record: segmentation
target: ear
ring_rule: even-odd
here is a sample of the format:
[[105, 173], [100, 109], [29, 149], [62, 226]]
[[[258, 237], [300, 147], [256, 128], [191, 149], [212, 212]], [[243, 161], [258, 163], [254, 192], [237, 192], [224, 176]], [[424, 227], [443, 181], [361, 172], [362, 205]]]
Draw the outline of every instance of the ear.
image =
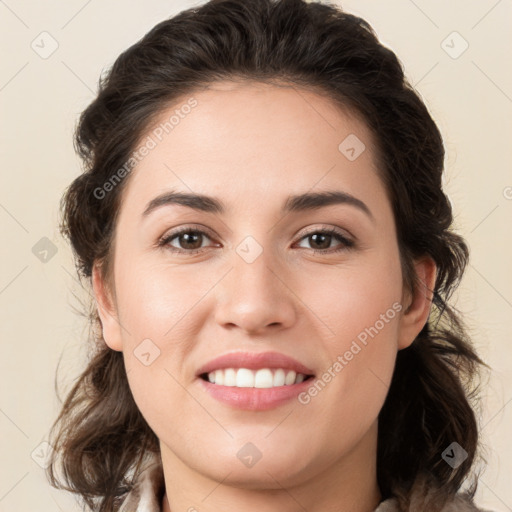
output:
[[92, 284], [99, 315], [101, 321], [103, 333], [103, 337], [106, 343], [112, 350], [121, 351], [122, 349], [121, 327], [118, 318], [116, 308], [114, 302], [111, 298], [112, 294], [102, 276], [100, 270], [99, 265], [95, 263], [92, 272]]
[[436, 266], [431, 257], [424, 257], [414, 263], [415, 269], [418, 279], [415, 289], [411, 293], [407, 293], [406, 303], [404, 305], [404, 311], [400, 320], [398, 339], [398, 350], [404, 349], [411, 345], [427, 321], [431, 308], [436, 277]]

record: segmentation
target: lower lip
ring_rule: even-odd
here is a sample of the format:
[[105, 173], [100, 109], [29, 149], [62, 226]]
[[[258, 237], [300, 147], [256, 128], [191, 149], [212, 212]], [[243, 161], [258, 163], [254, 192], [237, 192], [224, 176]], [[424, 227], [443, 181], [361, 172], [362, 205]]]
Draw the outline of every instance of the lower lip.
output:
[[199, 378], [204, 388], [212, 397], [225, 404], [239, 409], [250, 410], [268, 410], [279, 406], [291, 400], [311, 386], [314, 378], [310, 378], [299, 383], [290, 385], [286, 385], [270, 388], [258, 388], [240, 387], [217, 385], [203, 379]]

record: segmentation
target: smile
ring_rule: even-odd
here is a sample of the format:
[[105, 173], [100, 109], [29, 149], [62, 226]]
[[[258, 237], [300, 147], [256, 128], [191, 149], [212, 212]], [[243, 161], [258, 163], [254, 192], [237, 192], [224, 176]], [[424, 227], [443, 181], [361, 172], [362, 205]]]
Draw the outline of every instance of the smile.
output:
[[231, 387], [244, 388], [269, 388], [287, 386], [300, 383], [312, 377], [312, 376], [281, 368], [263, 368], [256, 370], [245, 368], [224, 368], [202, 374], [201, 378], [208, 381], [212, 384]]

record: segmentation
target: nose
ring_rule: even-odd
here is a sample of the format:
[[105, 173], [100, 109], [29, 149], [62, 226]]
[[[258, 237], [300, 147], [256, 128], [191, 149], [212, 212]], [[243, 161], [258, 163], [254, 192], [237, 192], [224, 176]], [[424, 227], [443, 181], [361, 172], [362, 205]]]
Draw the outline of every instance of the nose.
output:
[[250, 263], [235, 253], [233, 259], [233, 267], [216, 287], [216, 322], [223, 327], [232, 329], [237, 327], [250, 334], [263, 334], [273, 330], [290, 327], [295, 321], [297, 313], [297, 299], [286, 279], [285, 272], [279, 269], [268, 252], [264, 250], [256, 260]]

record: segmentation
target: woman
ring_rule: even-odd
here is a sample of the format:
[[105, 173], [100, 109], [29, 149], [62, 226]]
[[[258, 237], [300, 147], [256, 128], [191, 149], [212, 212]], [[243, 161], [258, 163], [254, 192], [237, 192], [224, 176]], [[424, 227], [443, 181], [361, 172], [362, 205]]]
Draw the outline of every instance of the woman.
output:
[[[473, 502], [477, 481], [471, 470], [478, 455], [475, 378], [481, 361], [473, 350], [460, 319], [447, 301], [463, 274], [469, 252], [463, 239], [452, 231], [452, 208], [441, 187], [444, 153], [441, 135], [417, 93], [411, 88], [394, 53], [380, 44], [368, 23], [331, 6], [297, 0], [214, 0], [159, 24], [118, 58], [100, 84], [99, 95], [81, 116], [76, 135], [77, 148], [87, 167], [63, 197], [63, 233], [70, 238], [80, 273], [91, 281], [96, 304], [93, 316], [96, 346], [91, 360], [65, 402], [53, 432], [57, 457], [48, 468], [52, 483], [77, 493], [92, 510], [107, 511], [350, 510], [360, 512], [479, 510]], [[474, 480], [465, 494], [459, 488], [472, 475]]]

